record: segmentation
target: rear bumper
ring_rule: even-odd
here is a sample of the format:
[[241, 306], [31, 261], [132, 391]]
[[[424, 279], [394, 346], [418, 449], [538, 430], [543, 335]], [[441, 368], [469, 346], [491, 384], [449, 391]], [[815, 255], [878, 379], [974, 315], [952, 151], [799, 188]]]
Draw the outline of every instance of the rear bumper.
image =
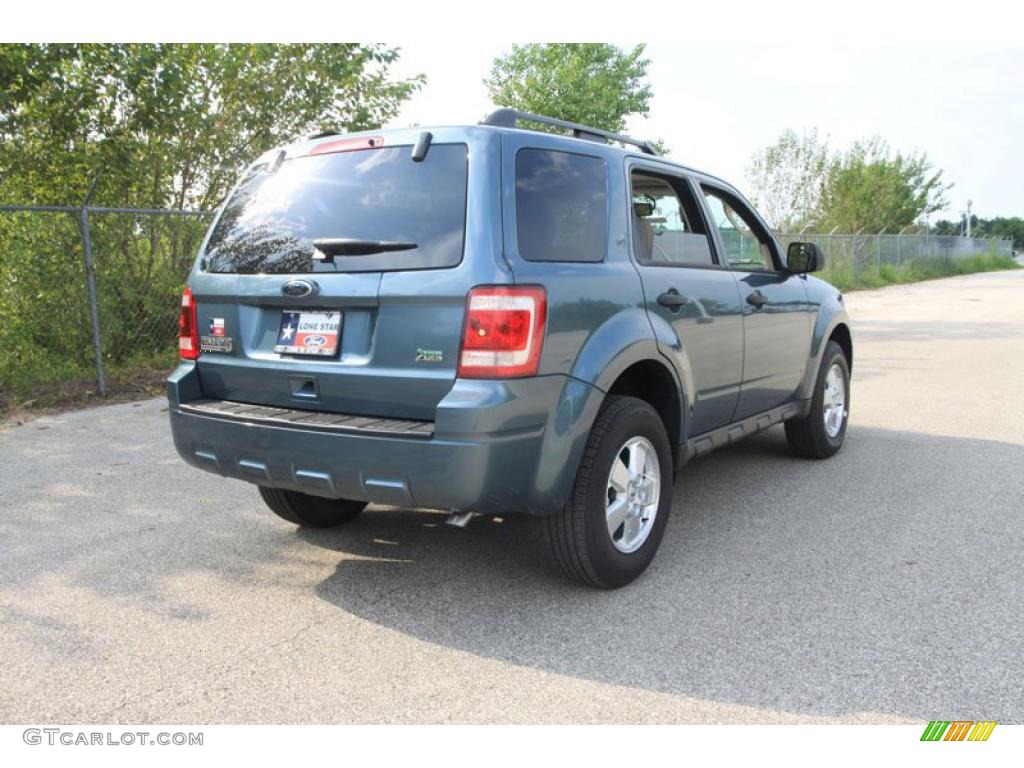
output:
[[598, 389], [565, 375], [503, 381], [458, 380], [438, 406], [431, 434], [396, 434], [304, 428], [254, 418], [224, 417], [188, 405], [203, 400], [194, 365], [185, 363], [167, 379], [171, 428], [177, 452], [191, 465], [232, 478], [329, 497], [340, 497], [392, 505], [490, 513], [548, 513], [563, 504], [570, 490], [589, 431], [604, 395]]

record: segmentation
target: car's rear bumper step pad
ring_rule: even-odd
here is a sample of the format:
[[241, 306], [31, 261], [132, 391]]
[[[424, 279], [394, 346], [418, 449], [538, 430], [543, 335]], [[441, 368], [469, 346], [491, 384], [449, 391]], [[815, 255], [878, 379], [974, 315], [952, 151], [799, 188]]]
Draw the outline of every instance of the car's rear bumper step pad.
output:
[[430, 439], [434, 432], [434, 422], [403, 419], [390, 419], [256, 405], [230, 401], [204, 399], [179, 405], [182, 412], [238, 422], [303, 429], [325, 432], [355, 433], [367, 435], [375, 434]]

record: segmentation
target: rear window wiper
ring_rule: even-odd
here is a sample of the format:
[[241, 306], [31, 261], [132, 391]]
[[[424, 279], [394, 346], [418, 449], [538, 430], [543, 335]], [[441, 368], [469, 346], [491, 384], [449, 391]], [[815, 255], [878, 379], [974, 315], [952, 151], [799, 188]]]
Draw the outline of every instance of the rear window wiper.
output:
[[335, 256], [359, 256], [414, 249], [418, 247], [417, 243], [396, 241], [347, 238], [320, 238], [313, 241], [316, 250], [313, 255], [313, 259], [332, 264]]

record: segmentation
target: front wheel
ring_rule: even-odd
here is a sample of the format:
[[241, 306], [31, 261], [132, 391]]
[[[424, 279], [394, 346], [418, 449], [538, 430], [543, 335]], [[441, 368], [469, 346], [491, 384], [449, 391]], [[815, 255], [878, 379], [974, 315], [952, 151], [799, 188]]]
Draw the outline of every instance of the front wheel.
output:
[[333, 527], [349, 522], [359, 515], [366, 506], [366, 502], [342, 499], [328, 499], [288, 490], [259, 486], [259, 493], [269, 508], [280, 517], [297, 525], [315, 528], [326, 528]]
[[608, 589], [624, 586], [642, 574], [651, 562], [661, 542], [670, 511], [673, 488], [672, 455], [666, 431], [659, 415], [648, 403], [633, 397], [613, 396], [608, 398], [591, 430], [569, 503], [547, 519], [548, 539], [555, 560], [569, 578], [592, 587]]
[[841, 448], [845, 438], [849, 413], [850, 391], [850, 375], [848, 362], [844, 351], [837, 343], [830, 341], [826, 347], [818, 374], [809, 413], [804, 418], [787, 421], [785, 425], [786, 437], [791, 450], [797, 455], [805, 458], [822, 459], [832, 456]]

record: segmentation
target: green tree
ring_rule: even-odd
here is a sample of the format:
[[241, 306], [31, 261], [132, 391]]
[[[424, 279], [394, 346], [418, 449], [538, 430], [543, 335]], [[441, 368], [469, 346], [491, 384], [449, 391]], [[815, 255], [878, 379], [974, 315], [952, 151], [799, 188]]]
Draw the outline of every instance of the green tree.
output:
[[987, 237], [1008, 238], [1012, 240], [1016, 249], [1024, 248], [1024, 218], [1018, 217], [997, 217], [990, 219], [980, 218], [972, 216], [972, 233], [979, 237]]
[[816, 130], [799, 134], [792, 130], [785, 130], [775, 143], [754, 154], [746, 172], [752, 201], [773, 228], [781, 232], [797, 231], [812, 222], [818, 210], [822, 189], [831, 162], [827, 140], [820, 139]]
[[868, 232], [897, 231], [947, 206], [946, 193], [952, 186], [943, 182], [941, 171], [934, 169], [924, 154], [894, 153], [880, 137], [856, 142], [846, 151], [832, 152], [816, 130], [802, 134], [787, 129], [774, 144], [755, 153], [746, 169], [752, 199], [773, 227], [781, 231], [812, 227], [821, 231], [857, 232], [863, 228]]
[[142, 206], [213, 206], [223, 197], [243, 165], [270, 147], [323, 126], [345, 131], [373, 128], [395, 115], [402, 102], [422, 83], [422, 77], [395, 82], [387, 74], [399, 51], [378, 45], [162, 44], [4, 45], [0, 48], [0, 199], [63, 203], [80, 200], [93, 178], [100, 177], [97, 200]]
[[955, 222], [945, 219], [940, 219], [930, 228], [930, 233], [935, 235], [946, 236], [960, 235], [962, 228], [962, 221]]
[[[399, 50], [378, 45], [163, 44], [0, 45], [0, 203], [76, 204], [83, 199], [93, 180], [98, 180], [93, 204], [133, 207], [214, 208], [223, 199], [245, 165], [273, 146], [326, 127], [342, 131], [376, 128], [396, 114], [403, 101], [422, 85], [422, 76], [399, 81], [388, 74]], [[89, 321], [82, 274], [81, 241], [75, 222], [69, 215], [0, 214], [0, 409], [9, 392], [36, 392], [38, 383], [91, 375]], [[177, 298], [208, 221], [105, 215], [90, 219], [105, 354], [112, 370], [147, 357], [164, 363], [173, 357]]]
[[615, 132], [623, 132], [626, 117], [632, 114], [648, 115], [652, 89], [645, 81], [649, 61], [644, 57], [645, 45], [637, 45], [627, 52], [611, 44], [584, 43], [580, 44], [540, 44], [514, 45], [510, 52], [495, 59], [489, 76], [484, 81], [493, 102], [497, 105], [580, 123]]
[[943, 209], [949, 204], [945, 194], [951, 186], [943, 182], [941, 171], [933, 169], [925, 154], [904, 155], [898, 152], [894, 153], [882, 139], [876, 137], [869, 140], [856, 142], [850, 150], [832, 159], [825, 177], [814, 223], [821, 231], [836, 228], [843, 232], [855, 232], [864, 229], [869, 232], [896, 231], [911, 224], [920, 217]]

